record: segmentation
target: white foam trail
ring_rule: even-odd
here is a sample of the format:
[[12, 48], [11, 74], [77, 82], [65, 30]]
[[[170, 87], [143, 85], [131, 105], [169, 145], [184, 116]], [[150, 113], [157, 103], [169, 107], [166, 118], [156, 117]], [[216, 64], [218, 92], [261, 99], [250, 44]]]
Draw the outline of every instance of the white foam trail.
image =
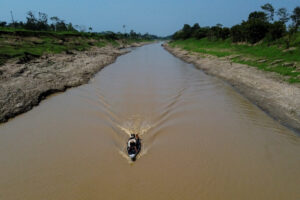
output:
[[142, 136], [149, 131], [152, 127], [151, 122], [150, 122], [146, 120], [141, 119], [143, 118], [136, 116], [134, 116], [130, 119], [126, 121], [121, 125], [117, 125], [120, 130], [124, 132], [129, 136], [134, 133], [135, 134], [139, 134], [139, 136]]
[[129, 164], [132, 164], [133, 162], [125, 152], [118, 150], [120, 151], [118, 151], [121, 156], [127, 160]]

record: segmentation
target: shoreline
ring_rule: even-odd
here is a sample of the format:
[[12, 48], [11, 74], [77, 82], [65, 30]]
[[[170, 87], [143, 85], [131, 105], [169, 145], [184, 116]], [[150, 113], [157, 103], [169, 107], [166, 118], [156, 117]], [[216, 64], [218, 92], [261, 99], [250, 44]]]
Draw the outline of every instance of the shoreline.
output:
[[280, 75], [270, 72], [265, 72], [244, 64], [233, 63], [227, 59], [222, 59], [212, 56], [204, 56], [198, 53], [192, 53], [176, 47], [174, 48], [170, 47], [167, 43], [162, 44], [166, 50], [175, 56], [189, 63], [193, 63], [195, 67], [202, 70], [206, 73], [220, 78], [230, 84], [236, 90], [269, 115], [280, 123], [300, 134], [300, 89], [299, 85], [293, 85], [285, 82]]
[[104, 47], [93, 47], [86, 51], [74, 51], [58, 54], [43, 55], [42, 57], [35, 59], [23, 64], [18, 64], [17, 61], [11, 61], [1, 66], [0, 81], [0, 124], [6, 122], [10, 119], [20, 114], [27, 112], [37, 105], [48, 96], [55, 93], [64, 91], [70, 88], [82, 85], [88, 83], [91, 78], [98, 72], [106, 66], [114, 62], [120, 56], [131, 51], [124, 49], [124, 48], [135, 47], [139, 47], [150, 43], [148, 42], [142, 42], [140, 43], [133, 43], [129, 45], [123, 45], [120, 47], [114, 47], [109, 45]]

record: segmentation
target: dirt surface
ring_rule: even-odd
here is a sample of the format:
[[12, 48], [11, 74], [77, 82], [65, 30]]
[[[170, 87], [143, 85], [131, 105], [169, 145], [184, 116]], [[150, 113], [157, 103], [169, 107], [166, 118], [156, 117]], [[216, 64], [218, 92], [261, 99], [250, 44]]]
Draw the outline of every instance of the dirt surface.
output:
[[34, 106], [38, 105], [41, 100], [52, 93], [64, 91], [68, 88], [78, 86], [88, 82], [92, 76], [105, 66], [114, 62], [117, 57], [128, 52], [129, 51], [121, 48], [143, 46], [145, 43], [134, 43], [130, 45], [125, 45], [118, 47], [107, 46], [102, 48], [94, 47], [87, 51], [82, 52], [74, 51], [61, 54], [45, 55], [39, 58], [33, 59], [21, 65], [18, 61], [10, 61], [0, 67], [0, 123], [5, 122], [9, 119], [21, 113], [23, 113], [29, 110]]
[[177, 57], [178, 57], [189, 63], [193, 63], [198, 68], [209, 74], [216, 76], [224, 80], [230, 84], [251, 101], [274, 118], [284, 125], [300, 133], [300, 89], [299, 84], [290, 84], [284, 81], [280, 75], [274, 73], [261, 71], [253, 67], [246, 65], [236, 63], [232, 63], [228, 58], [219, 58], [207, 55], [204, 56], [196, 53], [191, 53], [185, 50], [178, 48], [171, 48], [166, 42], [163, 47]]

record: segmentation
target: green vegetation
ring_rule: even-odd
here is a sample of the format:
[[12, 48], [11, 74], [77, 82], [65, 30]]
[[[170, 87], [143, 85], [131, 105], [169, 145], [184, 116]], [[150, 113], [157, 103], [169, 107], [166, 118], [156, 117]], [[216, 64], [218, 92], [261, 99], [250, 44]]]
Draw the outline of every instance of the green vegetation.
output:
[[57, 17], [51, 17], [52, 24], [48, 24], [48, 18], [47, 14], [39, 12], [37, 18], [32, 11], [27, 12], [27, 22], [21, 22], [14, 21], [9, 24], [6, 22], [0, 21], [0, 65], [4, 64], [7, 60], [12, 58], [19, 59], [20, 64], [26, 62], [34, 58], [39, 57], [46, 53], [59, 53], [64, 52], [71, 53], [71, 50], [83, 51], [93, 46], [103, 47], [107, 45], [111, 45], [115, 47], [119, 46], [121, 44], [130, 44], [136, 42], [150, 41], [158, 38], [157, 36], [148, 34], [148, 33], [142, 35], [131, 30], [129, 34], [125, 33], [103, 32], [99, 33], [91, 32], [93, 27], [89, 27], [89, 32], [86, 31], [84, 26], [72, 25], [72, 23], [67, 23]]
[[[256, 67], [261, 70], [274, 72], [278, 73], [287, 77], [289, 82], [293, 83], [300, 82], [300, 47], [295, 47], [287, 51], [285, 48], [280, 47], [280, 42], [277, 44], [270, 45], [266, 43], [257, 44], [257, 45], [242, 44], [232, 43], [231, 39], [223, 40], [212, 41], [207, 38], [199, 39], [191, 38], [186, 40], [179, 40], [173, 41], [169, 44], [173, 47], [179, 47], [189, 51], [213, 55], [219, 57], [226, 57], [232, 61], [238, 63], [245, 64]], [[298, 41], [300, 38], [300, 32], [297, 35]]]
[[93, 46], [103, 47], [107, 45], [111, 45], [115, 47], [119, 47], [120, 43], [125, 44], [130, 44], [134, 42], [150, 41], [146, 39], [141, 39], [135, 38], [128, 39], [118, 36], [111, 37], [113, 36], [106, 34], [99, 34], [62, 32], [58, 33], [54, 32], [50, 32], [42, 31], [44, 32], [35, 31], [21, 30], [17, 30], [14, 32], [10, 30], [6, 32], [2, 29], [0, 32], [0, 65], [5, 63], [9, 59], [13, 58], [18, 59], [20, 63], [26, 62], [34, 58], [39, 57], [46, 53], [60, 53], [65, 52], [69, 53], [73, 50], [82, 51], [86, 50]]
[[[193, 37], [199, 39], [206, 37], [211, 40], [216, 40], [220, 39], [224, 40], [228, 38], [231, 38], [233, 42], [245, 42], [253, 44], [264, 40], [270, 43], [279, 39], [285, 38], [285, 44], [288, 49], [291, 44], [293, 35], [299, 32], [300, 22], [300, 8], [299, 6], [294, 9], [292, 14], [290, 15], [285, 8], [281, 8], [276, 12], [277, 16], [277, 20], [274, 20], [274, 14], [275, 10], [271, 4], [266, 4], [261, 7], [264, 11], [255, 11], [250, 13], [247, 20], [230, 28], [224, 27], [221, 23], [211, 27], [202, 27], [197, 23], [192, 26], [185, 24], [182, 29], [173, 34], [172, 40], [187, 39]], [[286, 25], [289, 21], [292, 22], [287, 29]], [[289, 37], [284, 37], [287, 35]]]
[[[192, 26], [185, 24], [181, 30], [176, 32], [173, 36], [170, 45], [179, 47], [189, 51], [213, 55], [219, 57], [225, 57], [233, 62], [245, 64], [256, 67], [265, 71], [275, 72], [284, 76], [288, 82], [293, 83], [300, 82], [300, 34], [299, 30], [300, 24], [300, 7], [296, 7], [290, 16], [285, 8], [281, 8], [276, 12], [277, 16], [277, 21], [274, 20], [275, 10], [271, 4], [266, 4], [261, 7], [264, 11], [256, 11], [249, 14], [248, 20], [241, 23], [230, 28], [224, 27], [220, 24], [212, 27], [200, 27], [198, 23]], [[286, 24], [289, 20], [293, 21], [287, 29]]]

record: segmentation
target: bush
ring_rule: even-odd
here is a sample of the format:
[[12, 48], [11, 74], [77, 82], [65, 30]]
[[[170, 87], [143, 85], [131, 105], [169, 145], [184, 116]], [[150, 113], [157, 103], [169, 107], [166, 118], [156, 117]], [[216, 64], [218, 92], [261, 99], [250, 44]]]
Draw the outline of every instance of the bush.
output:
[[222, 29], [220, 37], [224, 40], [230, 37], [230, 29], [226, 27]]
[[246, 34], [245, 30], [242, 25], [236, 25], [232, 27], [231, 30], [231, 37], [233, 42], [239, 42], [246, 41]]
[[268, 33], [269, 23], [266, 22], [258, 19], [252, 19], [244, 23], [245, 30], [247, 34], [246, 36], [247, 38], [247, 42], [249, 42], [252, 44], [256, 43], [263, 39], [266, 35]]
[[278, 21], [274, 22], [275, 23], [269, 25], [269, 30], [267, 38], [268, 39], [272, 41], [276, 40], [283, 37], [284, 36], [286, 32], [286, 28], [285, 24], [281, 21]]

